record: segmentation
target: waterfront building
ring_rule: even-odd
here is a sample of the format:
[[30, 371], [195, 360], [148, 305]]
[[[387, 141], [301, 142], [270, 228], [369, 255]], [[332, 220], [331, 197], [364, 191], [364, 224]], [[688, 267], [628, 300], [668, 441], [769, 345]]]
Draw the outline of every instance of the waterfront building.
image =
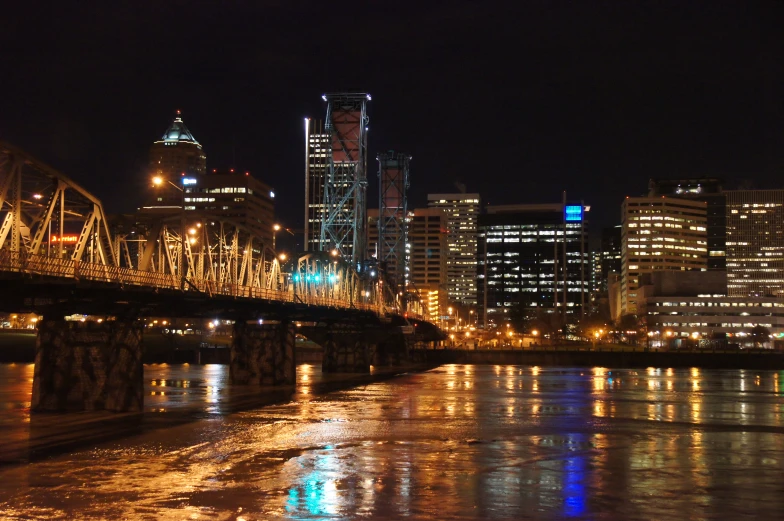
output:
[[784, 299], [760, 296], [727, 296], [727, 272], [715, 270], [702, 272], [694, 271], [664, 271], [648, 273], [641, 276], [641, 285], [638, 291], [638, 312], [647, 325], [648, 342], [652, 346], [677, 346], [679, 341], [688, 340], [703, 347], [715, 346], [715, 342], [736, 343], [743, 347], [748, 347], [758, 339], [753, 338], [753, 330], [759, 326], [766, 329], [773, 338], [764, 339], [771, 344], [774, 339], [784, 338]]
[[622, 204], [621, 271], [621, 314], [637, 314], [636, 305], [640, 274], [661, 270], [707, 270], [707, 238], [706, 225], [707, 215], [705, 202], [693, 200], [661, 196], [662, 197], [627, 197]]
[[648, 197], [664, 196], [684, 198], [706, 202], [706, 226], [708, 257], [706, 266], [710, 270], [724, 270], [726, 266], [726, 199], [722, 180], [717, 178], [692, 178], [688, 179], [650, 179]]
[[[498, 206], [488, 206], [479, 219], [479, 234], [482, 244], [477, 278], [480, 314], [485, 323], [499, 325], [516, 306], [528, 317], [556, 311], [568, 321], [573, 322], [579, 319], [590, 300], [591, 281], [590, 274], [591, 265], [588, 248], [588, 222], [583, 216], [590, 208], [582, 205], [565, 205], [560, 204], [529, 204]], [[575, 212], [567, 214], [567, 209]]]
[[728, 295], [742, 297], [750, 296], [765, 297], [784, 297], [784, 190], [739, 190], [725, 192], [727, 200], [727, 213], [726, 217], [727, 231], [727, 263]]
[[428, 207], [441, 209], [444, 213], [446, 218], [447, 249], [446, 254], [446, 266], [447, 272], [446, 291], [449, 302], [472, 307], [476, 305], [477, 301], [476, 270], [477, 266], [477, 221], [480, 210], [480, 196], [476, 193], [454, 193], [450, 194], [428, 194]]

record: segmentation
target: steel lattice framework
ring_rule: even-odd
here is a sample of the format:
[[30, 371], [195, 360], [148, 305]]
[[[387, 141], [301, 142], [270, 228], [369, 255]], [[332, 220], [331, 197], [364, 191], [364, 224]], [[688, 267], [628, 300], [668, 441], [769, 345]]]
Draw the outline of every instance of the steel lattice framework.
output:
[[[0, 250], [18, 256], [42, 255], [107, 266], [116, 266], [117, 262], [105, 214], [100, 201], [69, 178], [10, 144], [0, 141]], [[74, 248], [66, 249], [65, 236], [76, 237]]]
[[323, 98], [327, 103], [327, 110], [325, 131], [331, 135], [331, 152], [324, 191], [324, 217], [321, 229], [321, 247], [329, 249], [336, 249], [358, 269], [362, 269], [366, 251], [367, 130], [368, 120], [366, 105], [371, 96], [364, 93], [325, 94]]
[[409, 186], [409, 171], [411, 157], [406, 154], [391, 151], [377, 155], [379, 166], [379, 210], [378, 233], [378, 259], [380, 267], [385, 271], [387, 278], [399, 289], [404, 289], [408, 278], [407, 251], [407, 228], [406, 224], [407, 206], [407, 190]]
[[[115, 287], [148, 287], [214, 296], [270, 300], [328, 307], [362, 309], [379, 314], [400, 313], [400, 307], [381, 280], [359, 274], [353, 261], [344, 260], [337, 252], [312, 252], [286, 262], [284, 271], [280, 258], [262, 239], [241, 225], [224, 217], [194, 212], [186, 212], [137, 224], [122, 234], [112, 234], [100, 201], [67, 177], [13, 146], [0, 141], [0, 271], [4, 275], [50, 277], [88, 283], [107, 283]], [[411, 315], [424, 316], [413, 309]]]

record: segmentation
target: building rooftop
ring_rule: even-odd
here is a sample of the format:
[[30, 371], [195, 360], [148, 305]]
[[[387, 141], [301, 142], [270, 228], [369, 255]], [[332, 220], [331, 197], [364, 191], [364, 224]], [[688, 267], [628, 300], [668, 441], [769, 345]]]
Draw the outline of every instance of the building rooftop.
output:
[[178, 110], [175, 118], [173, 122], [158, 142], [173, 143], [188, 142], [196, 145], [200, 145], [187, 128], [182, 120], [180, 111]]

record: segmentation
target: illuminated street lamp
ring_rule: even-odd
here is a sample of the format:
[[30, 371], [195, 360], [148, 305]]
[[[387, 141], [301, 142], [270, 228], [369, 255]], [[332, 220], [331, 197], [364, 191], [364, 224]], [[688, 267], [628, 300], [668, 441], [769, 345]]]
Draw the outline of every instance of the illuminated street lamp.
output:
[[[161, 187], [164, 183], [167, 183], [176, 189], [181, 192], [181, 228], [180, 232], [181, 238], [181, 253], [179, 257], [178, 268], [181, 279], [181, 289], [185, 289], [185, 282], [186, 278], [185, 269], [185, 249], [186, 245], [185, 216], [185, 192], [184, 188], [176, 185], [169, 180], [159, 176], [154, 176], [151, 181], [155, 187]], [[183, 171], [183, 177], [185, 174]]]
[[272, 246], [273, 252], [276, 248], [276, 237], [277, 233], [281, 228], [282, 227], [278, 224], [274, 224], [273, 227], [273, 241]]

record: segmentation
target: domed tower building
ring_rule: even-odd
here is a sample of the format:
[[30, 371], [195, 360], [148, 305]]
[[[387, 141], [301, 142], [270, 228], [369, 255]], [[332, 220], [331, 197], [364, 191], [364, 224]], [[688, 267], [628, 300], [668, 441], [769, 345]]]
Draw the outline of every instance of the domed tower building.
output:
[[195, 139], [182, 120], [181, 113], [178, 109], [175, 119], [159, 141], [154, 142], [150, 150], [150, 171], [153, 176], [159, 176], [171, 180], [180, 177], [182, 173], [189, 175], [202, 175], [206, 173], [206, 156], [199, 142]]

